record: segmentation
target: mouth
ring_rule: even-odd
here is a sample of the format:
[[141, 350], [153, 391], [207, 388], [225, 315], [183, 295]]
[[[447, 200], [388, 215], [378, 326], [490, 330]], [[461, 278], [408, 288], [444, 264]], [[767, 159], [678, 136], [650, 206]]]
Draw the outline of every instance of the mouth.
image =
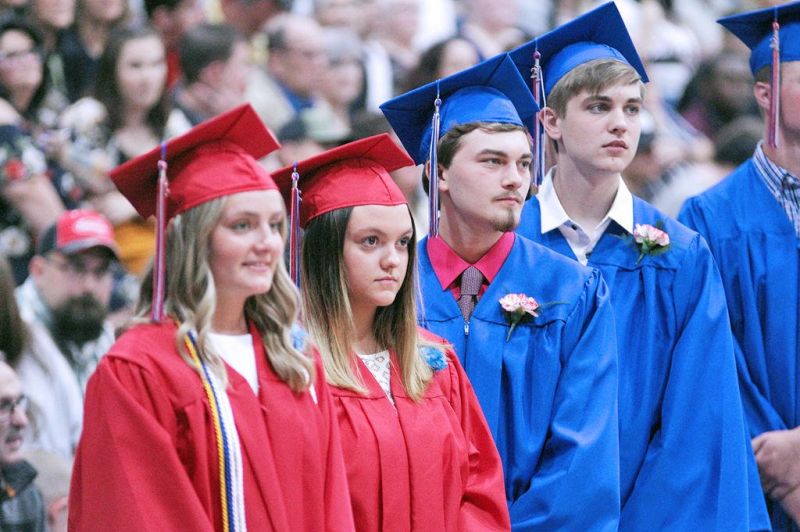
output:
[[381, 283], [397, 283], [398, 279], [395, 277], [390, 276], [387, 276], [376, 279], [376, 282]]
[[272, 265], [270, 262], [260, 261], [250, 261], [242, 264], [246, 267], [253, 270], [263, 272], [267, 272], [272, 269]]
[[616, 140], [603, 145], [604, 148], [627, 149], [629, 147], [628, 146], [626, 142], [621, 140]]
[[523, 203], [522, 196], [516, 195], [508, 195], [502, 196], [495, 198], [495, 201], [503, 203], [508, 203], [520, 205]]

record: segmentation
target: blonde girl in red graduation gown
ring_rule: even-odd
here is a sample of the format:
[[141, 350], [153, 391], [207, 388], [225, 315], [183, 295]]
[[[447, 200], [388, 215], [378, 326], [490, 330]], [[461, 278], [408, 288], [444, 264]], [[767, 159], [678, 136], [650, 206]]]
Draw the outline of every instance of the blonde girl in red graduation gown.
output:
[[[88, 385], [83, 433], [77, 452], [69, 505], [69, 529], [84, 531], [343, 531], [354, 530], [333, 404], [318, 357], [309, 356], [299, 341], [293, 341], [291, 327], [297, 315], [298, 297], [282, 263], [286, 210], [275, 184], [255, 160], [275, 148], [275, 141], [247, 105], [226, 113], [167, 143], [169, 185], [165, 215], [172, 220], [167, 233], [166, 282], [162, 320], [158, 315], [160, 295], [143, 288], [137, 312], [139, 323], [129, 328], [104, 357]], [[117, 186], [145, 218], [154, 212], [156, 180], [152, 174], [160, 156], [157, 150], [127, 163], [112, 174]]]
[[[302, 286], [305, 321], [321, 351], [338, 418], [356, 527], [360, 531], [489, 531], [510, 529], [504, 490], [501, 462], [474, 392], [455, 354], [439, 339], [416, 326], [414, 276], [415, 230], [406, 200], [387, 172], [413, 163], [386, 134], [345, 145], [298, 164], [295, 170], [302, 196], [299, 220], [305, 230], [302, 247]], [[273, 175], [286, 196], [290, 188], [293, 168], [286, 168]]]

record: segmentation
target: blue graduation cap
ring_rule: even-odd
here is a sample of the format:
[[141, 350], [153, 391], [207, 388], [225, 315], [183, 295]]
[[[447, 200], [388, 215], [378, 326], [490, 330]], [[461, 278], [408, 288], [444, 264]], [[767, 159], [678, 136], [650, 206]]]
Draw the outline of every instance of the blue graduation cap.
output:
[[508, 56], [504, 53], [450, 76], [423, 86], [383, 103], [380, 108], [416, 164], [422, 164], [431, 159], [431, 173], [429, 195], [430, 235], [438, 235], [438, 196], [436, 154], [434, 138], [438, 139], [455, 126], [476, 122], [507, 123], [522, 126], [529, 124], [539, 109], [524, 81]]
[[776, 66], [782, 62], [800, 61], [800, 1], [787, 4], [776, 6], [722, 18], [717, 21], [736, 36], [751, 49], [750, 66], [754, 75], [766, 66], [771, 65], [771, 86], [770, 109], [768, 115], [768, 125], [767, 142], [772, 147], [778, 147], [778, 129], [780, 102], [779, 94], [780, 80], [780, 69]]
[[717, 22], [726, 28], [751, 49], [750, 65], [752, 73], [755, 74], [764, 67], [771, 64], [773, 52], [774, 22], [779, 23], [779, 39], [780, 43], [779, 54], [780, 62], [800, 61], [800, 2], [794, 2], [784, 5], [771, 7], [750, 12], [721, 18]]
[[494, 122], [524, 125], [538, 110], [525, 83], [506, 54], [501, 54], [455, 74], [415, 89], [381, 104], [380, 108], [416, 164], [424, 164], [429, 158], [431, 134], [436, 99], [441, 99], [439, 138], [454, 126], [474, 122]]
[[525, 79], [529, 79], [536, 64], [536, 55], [538, 51], [544, 87], [544, 94], [548, 95], [557, 82], [566, 74], [580, 65], [596, 59], [609, 58], [628, 64], [638, 72], [643, 82], [649, 81], [646, 72], [616, 5], [612, 2], [608, 2], [541, 36], [509, 52], [510, 56]]

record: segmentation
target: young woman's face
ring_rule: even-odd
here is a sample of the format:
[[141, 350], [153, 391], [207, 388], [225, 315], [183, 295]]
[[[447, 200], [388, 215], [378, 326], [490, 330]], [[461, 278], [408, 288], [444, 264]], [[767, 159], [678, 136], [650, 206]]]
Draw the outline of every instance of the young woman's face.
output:
[[392, 206], [370, 205], [353, 207], [346, 231], [343, 252], [345, 272], [351, 306], [355, 312], [374, 312], [377, 308], [390, 305], [394, 300], [401, 287], [407, 271], [409, 259], [409, 245], [412, 245], [413, 228], [410, 214], [406, 204]]
[[17, 30], [8, 30], [0, 36], [0, 82], [13, 93], [18, 90], [27, 89], [35, 89], [41, 84], [43, 76], [43, 63], [41, 52], [36, 49], [34, 41], [27, 33]]
[[218, 295], [223, 295], [228, 298], [241, 298], [242, 302], [251, 296], [268, 292], [271, 288], [275, 272], [283, 258], [284, 242], [281, 231], [286, 218], [282, 195], [277, 190], [238, 192], [228, 197], [219, 220], [211, 235], [210, 264]]
[[119, 88], [124, 105], [134, 108], [150, 110], [160, 99], [164, 90], [167, 71], [164, 46], [157, 36], [153, 35], [130, 40], [123, 45], [117, 63], [117, 79]]

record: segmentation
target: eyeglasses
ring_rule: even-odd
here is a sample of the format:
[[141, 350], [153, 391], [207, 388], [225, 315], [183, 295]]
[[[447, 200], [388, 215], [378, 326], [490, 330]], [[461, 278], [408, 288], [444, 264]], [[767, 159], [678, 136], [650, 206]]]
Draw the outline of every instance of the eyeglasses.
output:
[[105, 280], [111, 273], [111, 262], [106, 262], [101, 265], [94, 268], [90, 268], [83, 262], [79, 260], [71, 260], [63, 261], [55, 259], [53, 256], [47, 256], [46, 260], [68, 276], [76, 280], [84, 280], [90, 275], [97, 280]]
[[21, 395], [15, 399], [6, 399], [0, 400], [0, 422], [8, 422], [16, 409], [19, 408], [23, 411], [27, 411], [28, 403], [28, 399], [26, 395]]
[[38, 47], [30, 49], [7, 52], [0, 52], [0, 62], [16, 63], [35, 57], [41, 57], [41, 51]]

